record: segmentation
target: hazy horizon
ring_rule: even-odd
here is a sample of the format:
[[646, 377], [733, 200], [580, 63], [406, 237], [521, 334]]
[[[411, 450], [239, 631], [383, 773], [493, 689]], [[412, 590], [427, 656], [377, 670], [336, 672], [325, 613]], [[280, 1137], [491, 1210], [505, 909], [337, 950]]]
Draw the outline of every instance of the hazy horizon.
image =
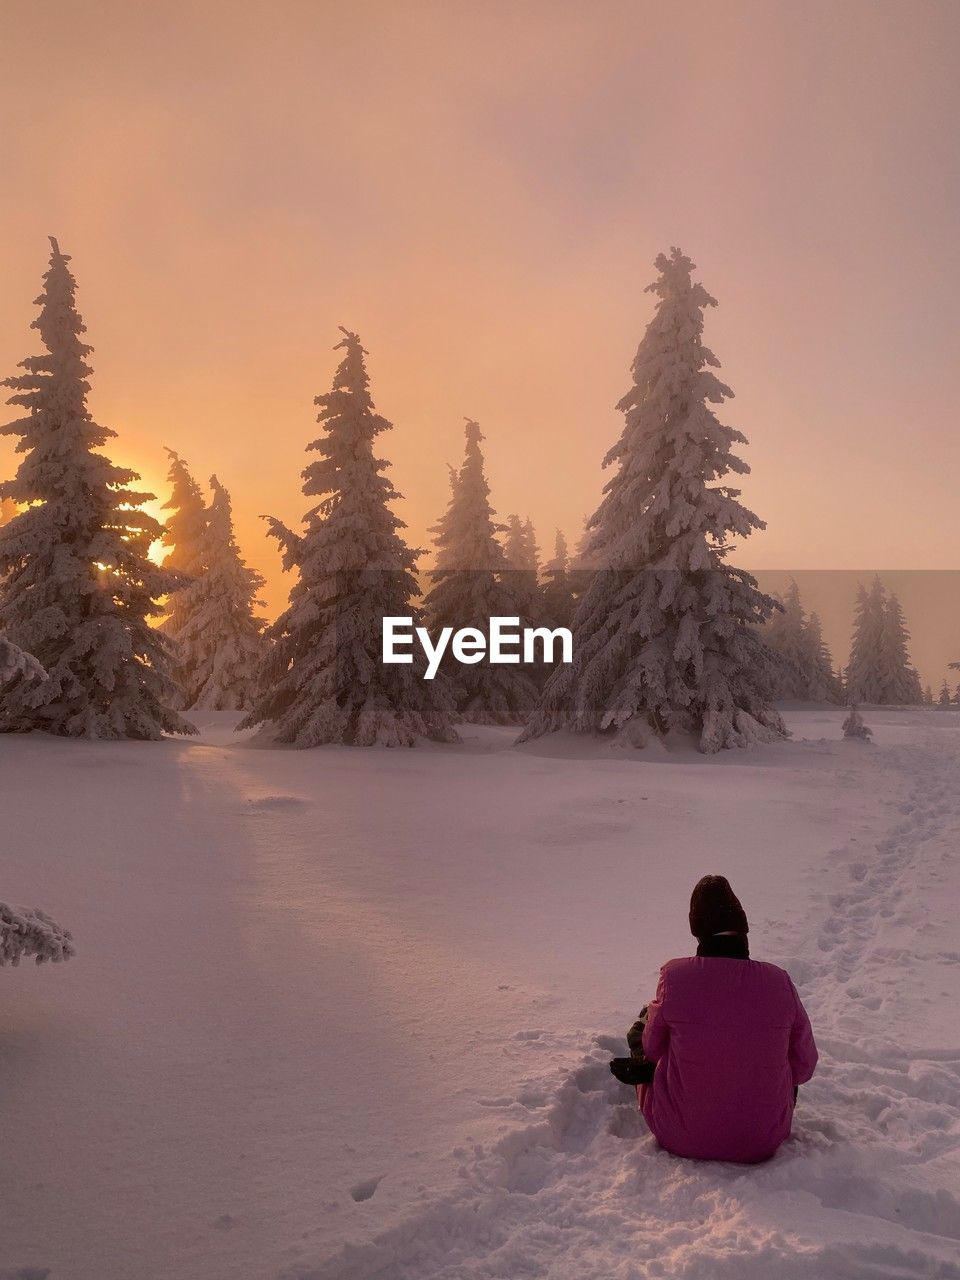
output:
[[[0, 298], [0, 377], [38, 347], [30, 325], [52, 233], [71, 256], [93, 353], [92, 413], [120, 434], [110, 450], [165, 501], [166, 445], [181, 453], [201, 482], [215, 470], [232, 495], [243, 554], [268, 577], [268, 613], [277, 613], [290, 587], [258, 516], [267, 511], [295, 526], [309, 504], [299, 490], [305, 444], [317, 434], [313, 397], [330, 387], [340, 323], [358, 330], [367, 348], [375, 404], [396, 428], [382, 441], [412, 545], [430, 549], [428, 530], [447, 503], [447, 464], [460, 462], [464, 415], [480, 420], [496, 512], [531, 517], [546, 555], [560, 526], [573, 546], [605, 480], [599, 463], [621, 428], [614, 406], [629, 384], [629, 363], [653, 311], [653, 257], [678, 243], [720, 305], [708, 313], [706, 339], [736, 395], [720, 416], [749, 436], [744, 499], [769, 525], [736, 552], [752, 570], [950, 570], [960, 567], [960, 445], [954, 300], [960, 267], [955, 230], [960, 178], [955, 141], [960, 14], [948, 3], [679, 4], [360, 4], [286, 3], [276, 5], [178, 4], [137, 12], [122, 4], [2, 6], [6, 72], [0, 90], [9, 198], [0, 209], [5, 287]], [[0, 439], [0, 473], [16, 465], [11, 442]]]

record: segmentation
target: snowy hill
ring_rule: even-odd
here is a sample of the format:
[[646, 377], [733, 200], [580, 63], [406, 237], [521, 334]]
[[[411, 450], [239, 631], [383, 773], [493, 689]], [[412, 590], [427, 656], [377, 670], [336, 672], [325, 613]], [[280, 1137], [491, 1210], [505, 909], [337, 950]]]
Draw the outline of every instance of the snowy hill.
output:
[[[960, 1277], [960, 942], [954, 909], [960, 892], [960, 712], [866, 709], [874, 744], [842, 741], [843, 708], [788, 711], [792, 742], [707, 759], [690, 752], [629, 753], [552, 739], [512, 749], [512, 730], [467, 728], [464, 745], [393, 752], [254, 750], [233, 736], [229, 714], [205, 715], [199, 741], [150, 743], [63, 742], [39, 736], [1, 738], [3, 897], [40, 903], [72, 927], [78, 955], [67, 967], [0, 971], [0, 1064], [5, 1102], [0, 1273], [80, 1280], [268, 1280], [573, 1280]], [[750, 914], [752, 953], [788, 967], [811, 1013], [823, 1057], [815, 1079], [802, 1089], [793, 1138], [767, 1166], [684, 1163], [659, 1151], [605, 1066], [667, 957], [693, 951], [684, 916], [691, 883], [711, 870], [728, 874]]]

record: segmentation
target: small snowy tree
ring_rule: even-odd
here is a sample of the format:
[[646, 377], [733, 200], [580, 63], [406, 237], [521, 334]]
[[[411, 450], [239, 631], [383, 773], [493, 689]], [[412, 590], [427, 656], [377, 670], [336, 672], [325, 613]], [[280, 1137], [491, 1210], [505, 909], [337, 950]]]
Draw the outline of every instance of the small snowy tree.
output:
[[420, 737], [454, 741], [449, 694], [443, 680], [425, 681], [420, 656], [410, 666], [382, 663], [383, 617], [410, 616], [417, 625], [415, 556], [399, 535], [404, 525], [388, 505], [400, 496], [383, 473], [388, 465], [374, 454], [374, 441], [392, 425], [374, 411], [360, 338], [343, 330], [337, 349], [345, 352], [329, 393], [316, 397], [323, 434], [307, 446], [321, 455], [303, 471], [305, 494], [320, 500], [307, 512], [302, 536], [271, 518], [271, 531], [283, 548], [285, 569], [296, 568], [298, 576], [285, 611], [267, 633], [272, 645], [261, 674], [261, 694], [240, 727], [265, 726], [266, 737], [305, 748], [331, 743], [359, 745], [413, 745]]
[[[458, 472], [451, 474], [451, 497], [446, 511], [433, 529], [436, 559], [423, 609], [434, 636], [447, 625], [455, 630], [471, 627], [487, 637], [492, 616], [524, 618], [523, 602], [516, 595], [506, 556], [496, 536], [499, 529], [493, 515], [480, 444], [483, 438], [476, 421], [466, 420], [464, 461]], [[536, 700], [536, 686], [521, 665], [494, 665], [485, 660], [474, 665], [454, 664], [445, 667], [454, 689], [458, 716], [468, 723], [522, 724]]]
[[875, 577], [869, 592], [861, 584], [857, 594], [850, 656], [845, 675], [845, 686], [851, 703], [880, 704], [884, 702], [885, 686], [883, 666], [886, 596], [880, 577]]
[[906, 625], [901, 605], [896, 595], [891, 593], [887, 600], [883, 618], [882, 637], [881, 677], [883, 686], [883, 702], [896, 705], [918, 705], [922, 703], [922, 688], [919, 674], [911, 664], [908, 648], [910, 634]]
[[940, 709], [946, 709], [951, 707], [953, 700], [951, 696], [947, 681], [944, 679], [937, 702]]
[[70, 958], [75, 954], [71, 933], [60, 926], [40, 909], [17, 909], [0, 902], [0, 967], [9, 964], [15, 968], [23, 957], [33, 957], [38, 965], [48, 961], [58, 963]]
[[18, 449], [24, 456], [14, 479], [0, 485], [0, 494], [24, 508], [0, 529], [0, 624], [10, 640], [34, 656], [47, 673], [41, 697], [27, 684], [6, 694], [3, 714], [10, 729], [41, 729], [67, 736], [156, 739], [166, 732], [188, 733], [196, 731], [171, 708], [177, 692], [170, 676], [169, 642], [149, 621], [161, 613], [160, 598], [179, 585], [177, 576], [154, 565], [147, 556], [151, 542], [160, 537], [161, 527], [140, 505], [153, 496], [130, 489], [138, 474], [115, 466], [97, 449], [116, 433], [93, 422], [86, 403], [89, 347], [80, 340], [85, 328], [75, 306], [75, 281], [55, 240], [35, 322], [46, 353], [20, 362], [25, 373], [5, 381], [15, 391], [9, 402], [26, 410], [26, 415], [2, 428], [2, 433], [19, 437]]
[[847, 715], [841, 727], [845, 738], [866, 741], [872, 736], [872, 730], [866, 725], [856, 704], [851, 704]]
[[164, 510], [170, 511], [163, 532], [163, 545], [169, 548], [164, 560], [164, 568], [176, 571], [183, 576], [183, 587], [170, 596], [161, 628], [168, 637], [176, 642], [188, 616], [184, 604], [185, 587], [202, 572], [200, 556], [200, 544], [206, 529], [206, 509], [202, 492], [183, 459], [173, 450], [167, 449], [170, 460], [167, 478], [171, 486], [170, 496], [164, 505]]
[[524, 738], [564, 728], [586, 731], [651, 727], [657, 734], [672, 730], [697, 734], [702, 752], [784, 737], [784, 722], [766, 697], [773, 660], [758, 631], [775, 606], [749, 574], [726, 563], [735, 535], [745, 537], [764, 524], [738, 501], [740, 491], [720, 482], [728, 472], [745, 473], [749, 468], [733, 451], [746, 438], [718, 420], [711, 407], [733, 394], [712, 372], [719, 362], [703, 343], [703, 312], [716, 301], [692, 278], [693, 262], [677, 249], [656, 259], [660, 276], [650, 288], [659, 302], [632, 366], [633, 384], [618, 406], [625, 416], [624, 430], [604, 461], [617, 469], [590, 524], [592, 535], [584, 558], [596, 571], [579, 603], [574, 622], [574, 662], [554, 669]]
[[206, 511], [191, 571], [197, 576], [180, 594], [177, 677], [184, 694], [186, 708], [214, 710], [249, 710], [254, 704], [257, 674], [264, 658], [263, 623], [253, 612], [261, 602], [256, 598], [265, 583], [261, 575], [245, 565], [235, 539], [229, 495], [214, 474], [209, 481], [213, 499]]

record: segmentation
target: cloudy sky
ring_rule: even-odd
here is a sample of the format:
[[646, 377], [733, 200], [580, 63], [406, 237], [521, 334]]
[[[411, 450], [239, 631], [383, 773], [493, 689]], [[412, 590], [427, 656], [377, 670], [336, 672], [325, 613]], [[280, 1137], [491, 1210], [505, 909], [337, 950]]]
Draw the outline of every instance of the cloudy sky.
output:
[[[369, 351], [375, 401], [396, 428], [385, 444], [415, 545], [446, 503], [446, 465], [460, 458], [464, 414], [481, 420], [497, 509], [531, 516], [545, 543], [559, 524], [573, 539], [600, 494], [600, 459], [620, 428], [614, 405], [627, 386], [629, 363], [651, 313], [652, 259], [672, 243], [688, 252], [720, 305], [708, 318], [708, 338], [736, 395], [725, 416], [749, 436], [747, 501], [770, 525], [741, 551], [740, 561], [762, 568], [960, 568], [960, 411], [957, 309], [960, 245], [960, 6], [950, 0], [665, 3], [549, 0], [328, 0], [144, 5], [86, 0], [0, 1], [0, 371], [7, 374], [36, 344], [28, 328], [52, 233], [72, 256], [95, 358], [93, 412], [121, 434], [113, 452], [161, 486], [165, 444], [180, 450], [201, 479], [214, 470], [233, 492], [245, 554], [269, 575], [272, 609], [287, 590], [256, 516], [267, 511], [296, 522], [306, 505], [298, 486], [318, 392], [328, 389], [340, 323], [359, 331]], [[0, 442], [0, 470], [14, 465], [10, 444]]]

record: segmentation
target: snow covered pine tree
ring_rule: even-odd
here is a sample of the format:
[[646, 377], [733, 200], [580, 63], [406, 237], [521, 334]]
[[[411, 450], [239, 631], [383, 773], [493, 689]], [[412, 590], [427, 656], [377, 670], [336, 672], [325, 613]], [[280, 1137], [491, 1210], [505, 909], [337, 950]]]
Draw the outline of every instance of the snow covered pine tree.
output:
[[781, 607], [773, 613], [763, 632], [763, 639], [770, 649], [782, 662], [777, 680], [772, 694], [778, 699], [801, 700], [809, 697], [807, 664], [809, 649], [806, 633], [806, 622], [798, 586], [792, 578], [782, 598], [778, 597]]
[[539, 550], [537, 546], [535, 531], [531, 520], [522, 521], [517, 514], [508, 516], [504, 548], [510, 587], [521, 617], [532, 623], [538, 620], [539, 598]]
[[563, 532], [557, 529], [555, 537], [554, 556], [544, 566], [544, 582], [541, 594], [540, 612], [544, 622], [551, 627], [570, 626], [574, 609], [574, 588], [567, 542]]
[[581, 731], [626, 730], [631, 740], [641, 741], [648, 730], [661, 735], [671, 730], [696, 734], [703, 752], [781, 738], [786, 732], [779, 713], [765, 698], [773, 660], [758, 631], [775, 606], [748, 573], [727, 564], [731, 534], [746, 536], [764, 523], [737, 501], [740, 491], [715, 482], [731, 471], [745, 473], [749, 468], [732, 451], [745, 437], [720, 423], [710, 407], [733, 395], [711, 371], [719, 363], [702, 342], [704, 308], [717, 304], [701, 285], [692, 281], [693, 262], [676, 248], [655, 260], [660, 276], [650, 287], [659, 303], [632, 365], [633, 385], [618, 405], [626, 419], [623, 433], [604, 461], [618, 468], [591, 523], [585, 559], [596, 570], [575, 611], [573, 664], [554, 669], [523, 739], [565, 728]]
[[284, 568], [299, 571], [287, 609], [267, 632], [273, 646], [263, 666], [256, 705], [238, 727], [264, 726], [262, 738], [308, 747], [337, 742], [358, 745], [414, 745], [419, 737], [455, 742], [449, 691], [443, 679], [423, 680], [424, 664], [415, 652], [413, 665], [382, 664], [382, 620], [387, 615], [420, 618], [412, 603], [418, 589], [414, 571], [416, 554], [405, 545], [398, 531], [405, 526], [387, 505], [399, 496], [383, 473], [387, 464], [374, 455], [374, 440], [392, 425], [374, 411], [360, 338], [343, 328], [344, 337], [336, 349], [345, 351], [330, 393], [316, 397], [325, 433], [307, 446], [322, 456], [304, 469], [304, 493], [322, 500], [307, 513], [302, 536], [270, 517], [271, 534], [282, 544]]
[[840, 703], [843, 699], [842, 681], [833, 667], [833, 658], [824, 638], [820, 616], [815, 612], [810, 614], [806, 624], [805, 635], [808, 653], [807, 658], [808, 695], [811, 700], [821, 702]]
[[[433, 530], [437, 554], [435, 567], [430, 574], [431, 587], [423, 603], [429, 629], [435, 635], [443, 628], [474, 628], [488, 636], [491, 617], [519, 617], [521, 626], [525, 625], [525, 612], [512, 584], [516, 572], [509, 569], [505, 554], [496, 536], [500, 528], [494, 520], [480, 443], [483, 438], [477, 422], [466, 419], [465, 457], [459, 472], [451, 471], [451, 496], [447, 509]], [[485, 660], [474, 665], [448, 664], [443, 667], [452, 683], [459, 719], [471, 723], [522, 724], [536, 701], [536, 684], [520, 665], [492, 664]]]
[[904, 705], [919, 705], [924, 701], [919, 673], [911, 665], [907, 646], [909, 637], [899, 600], [892, 594], [888, 597], [882, 581], [876, 576], [868, 593], [861, 585], [858, 592], [850, 657], [846, 675], [846, 686], [850, 700], [861, 703]]
[[763, 637], [772, 651], [782, 659], [783, 666], [774, 694], [775, 698], [808, 700], [819, 702], [839, 702], [841, 694], [839, 683], [833, 671], [830, 653], [823, 638], [821, 621], [816, 613], [806, 617], [796, 581], [792, 579], [782, 600], [782, 610], [774, 614], [763, 632]]
[[195, 560], [189, 571], [196, 576], [179, 594], [177, 609], [178, 680], [183, 692], [186, 709], [229, 710], [249, 710], [255, 703], [257, 673], [264, 659], [263, 622], [255, 617], [254, 608], [261, 603], [256, 597], [264, 584], [263, 576], [245, 565], [234, 536], [230, 497], [215, 475], [209, 480], [213, 499], [204, 514], [204, 528], [199, 537]]
[[[171, 485], [171, 495], [164, 505], [164, 511], [170, 511], [163, 530], [163, 543], [169, 550], [164, 560], [164, 567], [183, 575], [183, 586], [169, 597], [165, 618], [160, 625], [161, 629], [172, 641], [176, 642], [187, 617], [184, 607], [185, 587], [201, 575], [200, 543], [206, 529], [206, 508], [202, 492], [183, 459], [174, 451], [167, 448], [170, 461], [167, 478]], [[182, 688], [179, 653], [178, 654], [175, 675]]]
[[858, 703], [879, 704], [884, 700], [883, 676], [882, 672], [884, 636], [885, 592], [881, 580], [877, 575], [868, 591], [860, 584], [856, 599], [851, 650], [845, 676], [845, 685], [850, 702], [854, 705]]
[[26, 372], [4, 382], [16, 392], [8, 402], [25, 408], [28, 415], [1, 428], [4, 434], [20, 436], [19, 451], [25, 454], [14, 479], [0, 485], [0, 497], [11, 498], [24, 508], [0, 529], [0, 626], [12, 641], [34, 656], [47, 673], [40, 699], [27, 684], [7, 693], [3, 706], [7, 729], [42, 729], [65, 736], [155, 739], [167, 732], [190, 733], [196, 730], [171, 709], [176, 692], [170, 673], [169, 641], [147, 621], [162, 612], [158, 600], [177, 586], [177, 577], [148, 560], [149, 545], [161, 535], [161, 525], [140, 507], [151, 495], [129, 489], [138, 474], [115, 466], [96, 449], [116, 433], [93, 422], [86, 404], [89, 347], [79, 337], [85, 330], [75, 305], [75, 281], [55, 240], [51, 240], [52, 252], [34, 328], [38, 329], [47, 353], [20, 362]]
[[898, 597], [891, 592], [887, 600], [882, 629], [882, 660], [881, 671], [884, 689], [884, 702], [895, 705], [920, 705], [924, 701], [920, 676], [911, 663], [908, 648], [910, 636]]

